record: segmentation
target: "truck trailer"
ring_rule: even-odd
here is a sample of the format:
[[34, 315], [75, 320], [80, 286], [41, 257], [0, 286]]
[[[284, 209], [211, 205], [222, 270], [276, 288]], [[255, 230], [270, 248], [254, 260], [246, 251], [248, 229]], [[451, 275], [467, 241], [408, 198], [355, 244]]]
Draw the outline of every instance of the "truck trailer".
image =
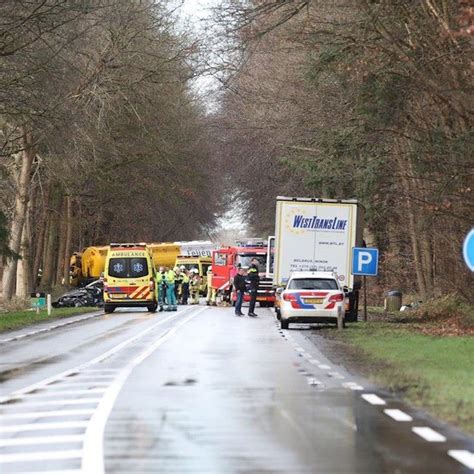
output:
[[288, 197], [277, 197], [276, 205], [275, 252], [273, 282], [275, 287], [285, 287], [292, 272], [303, 271], [332, 272], [336, 274], [340, 284], [345, 290], [347, 301], [345, 319], [349, 321], [356, 321], [358, 312], [359, 292], [361, 284], [360, 278], [352, 276], [352, 248], [363, 246], [364, 207], [357, 200], [343, 200], [312, 198]]

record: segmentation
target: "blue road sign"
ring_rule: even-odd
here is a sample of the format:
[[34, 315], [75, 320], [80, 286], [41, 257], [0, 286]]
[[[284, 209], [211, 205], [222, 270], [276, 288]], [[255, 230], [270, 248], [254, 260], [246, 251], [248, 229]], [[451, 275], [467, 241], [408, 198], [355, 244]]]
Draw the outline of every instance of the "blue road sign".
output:
[[464, 241], [463, 250], [463, 256], [466, 264], [470, 270], [474, 272], [474, 227], [467, 235]]
[[352, 275], [373, 276], [377, 276], [378, 272], [378, 249], [374, 248], [353, 248], [352, 271]]

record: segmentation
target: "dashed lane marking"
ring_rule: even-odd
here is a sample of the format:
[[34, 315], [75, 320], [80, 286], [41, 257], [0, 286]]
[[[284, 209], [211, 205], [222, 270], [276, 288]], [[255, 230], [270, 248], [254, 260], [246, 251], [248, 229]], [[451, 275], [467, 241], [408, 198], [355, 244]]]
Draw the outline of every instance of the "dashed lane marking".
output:
[[369, 403], [373, 405], [386, 405], [386, 402], [375, 394], [362, 394], [361, 397]]
[[320, 361], [319, 361], [315, 359], [311, 358], [310, 360], [309, 358], [309, 362], [312, 364], [316, 365], [320, 364]]
[[82, 443], [83, 439], [83, 435], [71, 435], [53, 436], [49, 435], [44, 437], [27, 437], [8, 439], [0, 439], [0, 447], [8, 447], [21, 446], [34, 445], [55, 444]]
[[307, 381], [308, 385], [322, 385], [322, 382], [315, 378], [311, 377], [307, 377]]
[[429, 442], [444, 442], [446, 441], [446, 437], [437, 432], [431, 428], [429, 427], [412, 427], [412, 431], [419, 436]]
[[329, 372], [328, 371], [327, 376], [337, 379], [344, 379], [345, 377], [337, 372]]
[[24, 453], [8, 454], [4, 455], [0, 455], [0, 463], [4, 464], [9, 463], [28, 462], [35, 461], [52, 460], [75, 459], [80, 459], [82, 455], [82, 450], [66, 450], [64, 451], [48, 451], [44, 452]]
[[412, 417], [401, 410], [397, 409], [386, 409], [385, 408], [384, 413], [396, 421], [401, 422], [407, 422], [414, 421]]
[[[79, 405], [86, 404], [96, 404], [100, 402], [101, 398], [88, 398], [66, 399], [53, 400], [41, 401], [35, 400], [31, 402], [29, 400], [30, 396], [29, 394], [28, 398], [21, 398], [21, 404], [7, 405], [2, 405], [1, 408], [4, 409], [12, 408], [13, 409], [26, 408], [38, 406], [40, 407], [45, 406]], [[84, 392], [90, 392], [89, 390]]]
[[67, 410], [47, 411], [22, 413], [6, 414], [2, 414], [2, 420], [19, 419], [42, 418], [70, 416], [81, 416], [90, 415], [94, 413], [94, 409], [76, 409], [74, 410]]
[[74, 421], [70, 422], [64, 422], [42, 423], [24, 424], [20, 425], [8, 426], [0, 426], [0, 433], [12, 433], [28, 431], [52, 430], [59, 429], [82, 428], [86, 428], [88, 424], [88, 421]]
[[323, 364], [318, 365], [319, 368], [323, 370], [329, 370], [331, 367], [329, 365]]
[[447, 454], [465, 466], [469, 469], [474, 470], [474, 453], [471, 452], [467, 450], [449, 450]]
[[[57, 398], [60, 396], [78, 395], [97, 394], [101, 394], [105, 392], [106, 388], [98, 388], [70, 390], [59, 390], [53, 389], [55, 387], [47, 386], [52, 389], [47, 391], [49, 392], [39, 393], [32, 393], [27, 395], [28, 399], [34, 399], [53, 398]], [[14, 400], [24, 400], [23, 396]]]
[[355, 382], [346, 382], [341, 385], [345, 388], [348, 388], [352, 390], [357, 391], [364, 390], [364, 387], [359, 384]]

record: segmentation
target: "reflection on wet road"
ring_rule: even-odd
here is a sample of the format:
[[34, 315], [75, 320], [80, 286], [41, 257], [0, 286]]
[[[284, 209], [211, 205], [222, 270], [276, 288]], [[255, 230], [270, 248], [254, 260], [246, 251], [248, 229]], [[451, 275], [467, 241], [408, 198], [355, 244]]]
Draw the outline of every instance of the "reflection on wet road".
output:
[[300, 330], [280, 331], [270, 310], [260, 309], [258, 318], [235, 317], [231, 308], [189, 307], [177, 313], [115, 313], [111, 316], [95, 318], [47, 333], [1, 345], [3, 380], [1, 384], [0, 472], [95, 472], [138, 473], [148, 472], [199, 473], [281, 472], [288, 473], [377, 473], [469, 472], [469, 453], [473, 452], [473, 441], [414, 413], [386, 394], [377, 391], [365, 381], [349, 374], [344, 367], [334, 365]]

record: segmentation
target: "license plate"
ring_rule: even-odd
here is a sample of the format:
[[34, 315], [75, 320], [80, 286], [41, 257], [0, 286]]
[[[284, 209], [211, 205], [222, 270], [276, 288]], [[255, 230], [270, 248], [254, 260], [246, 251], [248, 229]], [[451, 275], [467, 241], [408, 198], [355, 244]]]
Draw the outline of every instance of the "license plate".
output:
[[323, 298], [305, 298], [305, 303], [310, 304], [322, 304], [323, 302]]
[[125, 299], [127, 298], [127, 294], [117, 293], [119, 294], [111, 294], [110, 296], [115, 299]]

